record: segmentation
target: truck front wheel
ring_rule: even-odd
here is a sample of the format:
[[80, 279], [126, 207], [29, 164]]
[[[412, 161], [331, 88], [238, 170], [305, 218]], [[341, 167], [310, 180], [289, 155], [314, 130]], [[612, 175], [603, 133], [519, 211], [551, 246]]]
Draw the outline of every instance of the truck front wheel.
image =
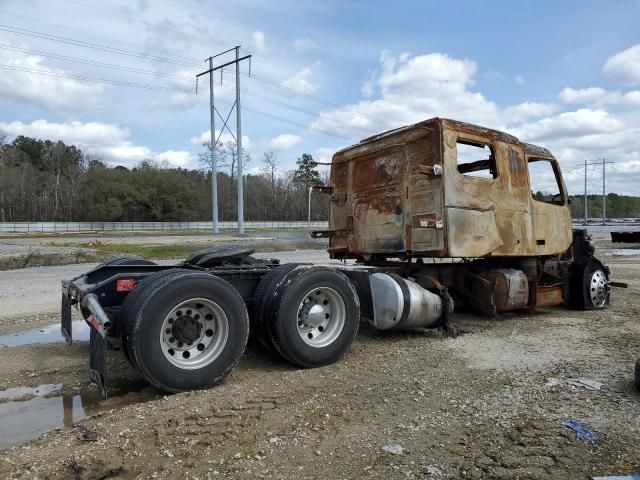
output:
[[568, 305], [572, 308], [578, 310], [589, 310], [606, 309], [609, 305], [610, 293], [608, 269], [595, 259], [588, 259], [587, 261], [574, 264], [570, 277], [569, 288], [569, 300]]
[[223, 279], [205, 273], [182, 271], [174, 274], [160, 276], [139, 289], [134, 289], [123, 308], [121, 320], [125, 322], [125, 342], [134, 364], [145, 379], [161, 390], [175, 392], [210, 387], [220, 382], [238, 362], [245, 349], [249, 327], [248, 316], [244, 301], [236, 289]]
[[274, 346], [279, 353], [293, 364], [304, 367], [318, 367], [335, 362], [348, 350], [356, 336], [360, 319], [359, 299], [356, 290], [348, 278], [340, 272], [331, 268], [300, 266], [287, 274], [266, 296], [272, 300], [267, 315], [268, 331]]

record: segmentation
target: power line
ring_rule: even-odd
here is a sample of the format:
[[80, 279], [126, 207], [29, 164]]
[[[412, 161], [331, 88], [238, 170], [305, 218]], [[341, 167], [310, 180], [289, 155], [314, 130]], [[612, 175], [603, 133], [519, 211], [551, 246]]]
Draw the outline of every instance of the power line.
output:
[[[30, 22], [38, 22], [68, 31], [71, 31], [79, 33], [83, 35], [87, 35], [103, 39], [136, 48], [137, 49], [143, 49], [140, 45], [118, 39], [111, 38], [94, 32], [89, 32], [45, 20], [41, 18], [32, 17], [1, 10], [0, 9], [0, 14], [7, 15], [26, 20]], [[199, 59], [177, 56], [171, 56], [173, 58], [195, 63], [194, 65], [200, 61]], [[158, 56], [165, 55], [164, 53]]]
[[196, 34], [189, 32], [179, 30], [175, 28], [164, 25], [157, 24], [129, 15], [82, 2], [77, 0], [66, 0], [67, 2], [82, 6], [96, 11], [142, 23], [152, 28], [162, 29], [162, 30], [175, 32], [183, 36], [187, 36], [196, 39], [203, 39], [211, 43], [222, 45], [222, 42], [213, 39], [207, 36]]
[[0, 24], [0, 31], [4, 31], [18, 34], [57, 42], [111, 53], [167, 63], [186, 66], [196, 66], [196, 63], [189, 63], [172, 59], [167, 57], [163, 57], [149, 54], [142, 52], [134, 52], [129, 50], [77, 40], [67, 37], [59, 36], [11, 26]]
[[[138, 52], [84, 41], [66, 37], [0, 24], [0, 30], [18, 34], [72, 45], [122, 55], [178, 65], [191, 66], [198, 66], [199, 64], [176, 59], [142, 52]], [[373, 118], [316, 96], [283, 85], [279, 82], [262, 77], [243, 73], [242, 75], [267, 83], [295, 95], [303, 97], [338, 110], [363, 118], [386, 128], [395, 128], [395, 126], [381, 120]], [[131, 67], [126, 67], [80, 59], [76, 57], [68, 57], [48, 52], [37, 52], [42, 55], [60, 59], [95, 65], [120, 69], [138, 73], [150, 74], [151, 72]], [[187, 77], [173, 76], [169, 74], [156, 73], [156, 75], [180, 79], [187, 79]], [[98, 10], [105, 10], [84, 4], [75, 0], [66, 0]], [[20, 49], [16, 47], [10, 47], [5, 45], [4, 48], [25, 52], [25, 49]], [[355, 127], [373, 133], [379, 133], [364, 127]], [[152, 24], [143, 20], [133, 19], [143, 23]], [[175, 30], [168, 27], [161, 27], [166, 29]], [[340, 123], [346, 123], [337, 120], [331, 119]], [[27, 17], [16, 15], [23, 18]]]
[[80, 75], [45, 70], [23, 67], [12, 65], [0, 64], [0, 68], [7, 70], [21, 71], [23, 72], [58, 77], [68, 78], [77, 80], [108, 84], [154, 90], [174, 91], [182, 93], [187, 93], [192, 94], [193, 92], [189, 90], [179, 89], [174, 88], [148, 84], [141, 84], [130, 82], [105, 79]]
[[[348, 124], [348, 123], [337, 119], [333, 119], [322, 114], [303, 109], [258, 93], [243, 89], [242, 92], [246, 94], [275, 104], [283, 107], [321, 119], [329, 120], [333, 122], [338, 123], [351, 128], [356, 128], [371, 134], [377, 134], [378, 132], [366, 128]], [[221, 83], [222, 86], [228, 88], [233, 88], [229, 84]]]
[[[37, 69], [0, 64], [0, 68], [7, 70], [21, 71], [27, 73], [52, 76], [99, 83], [153, 90], [173, 91], [181, 93], [192, 94], [196, 93], [192, 91], [154, 85], [142, 84], [98, 78]], [[244, 105], [243, 109], [252, 113], [276, 120], [306, 129], [310, 128], [309, 126], [277, 115]], [[343, 139], [351, 141], [351, 137], [329, 132], [315, 128], [311, 131], [324, 135]], [[219, 102], [230, 105], [233, 103], [219, 98]]]
[[155, 71], [136, 68], [122, 65], [118, 65], [110, 63], [101, 62], [63, 55], [54, 53], [26, 48], [16, 47], [0, 43], [0, 49], [15, 51], [27, 54], [35, 54], [67, 61], [102, 67], [130, 72], [183, 80], [187, 80], [192, 81], [191, 77], [176, 75]]
[[[180, 30], [169, 26], [156, 24], [136, 17], [100, 7], [77, 0], [66, 0], [67, 2], [82, 6], [90, 9], [118, 17], [127, 19], [141, 23], [153, 28], [159, 28], [166, 31], [172, 31], [181, 35], [190, 37], [194, 39], [199, 39], [204, 40], [209, 43], [213, 43], [221, 46], [226, 45], [221, 42], [204, 35]], [[249, 53], [255, 57], [260, 57], [262, 60], [276, 65], [276, 62], [261, 54], [250, 51]], [[328, 77], [321, 75], [316, 75], [327, 80], [335, 85], [343, 86]], [[288, 65], [298, 71], [300, 67], [289, 64]], [[284, 62], [279, 62], [285, 65], [288, 64]], [[250, 22], [244, 22], [248, 24]]]
[[[191, 80], [190, 77], [169, 74], [109, 63], [99, 62], [42, 51], [10, 46], [4, 44], [0, 44], [0, 49], [4, 49], [24, 53], [33, 53], [54, 58], [112, 69], [182, 80]], [[37, 73], [61, 77], [67, 77], [82, 80], [87, 80], [117, 85], [126, 86], [148, 87], [151, 89], [166, 89], [179, 91], [183, 93], [192, 93], [191, 91], [159, 86], [134, 84], [131, 82], [101, 79], [93, 77], [87, 77], [70, 74], [65, 73], [11, 66], [13, 70], [27, 71], [31, 73]], [[303, 109], [258, 93], [243, 89], [242, 92], [246, 94], [269, 102], [291, 110], [306, 114], [313, 117], [328, 120], [350, 127], [356, 128], [371, 134], [376, 132], [364, 127], [352, 126], [347, 123], [337, 119], [332, 119], [319, 113]], [[221, 82], [220, 85], [226, 88], [233, 88], [231, 85]]]
[[354, 115], [386, 127], [392, 129], [398, 127], [379, 119], [365, 115], [352, 109], [342, 106], [321, 98], [301, 91], [290, 87], [287, 87], [275, 81], [253, 74], [249, 77], [271, 85], [295, 95], [303, 97], [332, 108], [342, 111], [346, 113], [350, 113]]

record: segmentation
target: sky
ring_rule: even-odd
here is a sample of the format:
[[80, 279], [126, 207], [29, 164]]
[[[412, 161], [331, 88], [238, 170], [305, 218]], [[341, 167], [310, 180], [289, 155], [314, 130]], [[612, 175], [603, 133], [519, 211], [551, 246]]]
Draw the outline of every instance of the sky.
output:
[[[400, 1], [345, 1], [241, 0], [230, 2], [195, 0], [171, 1], [75, 0], [0, 0], [0, 129], [11, 137], [23, 135], [80, 145], [91, 155], [129, 168], [146, 159], [184, 168], [200, 168], [199, 157], [210, 137], [207, 78], [201, 78], [195, 95], [195, 75], [206, 69], [205, 58], [240, 44], [242, 55], [252, 54], [251, 63], [243, 62], [240, 75], [243, 143], [252, 158], [247, 172], [259, 173], [264, 151], [275, 151], [283, 170], [295, 168], [295, 159], [305, 152], [326, 163], [336, 150], [378, 132], [437, 116], [451, 118], [505, 131], [525, 141], [549, 148], [559, 160], [570, 194], [583, 194], [585, 176], [579, 164], [607, 161], [607, 191], [640, 196], [640, 0], [594, 1]], [[235, 73], [226, 69], [213, 80], [219, 114], [225, 118], [234, 96]], [[601, 166], [589, 166], [588, 192], [601, 193]], [[231, 60], [232, 53], [215, 59], [221, 63]], [[224, 130], [220, 139], [227, 142], [232, 136]], [[232, 114], [230, 128], [236, 133]]]

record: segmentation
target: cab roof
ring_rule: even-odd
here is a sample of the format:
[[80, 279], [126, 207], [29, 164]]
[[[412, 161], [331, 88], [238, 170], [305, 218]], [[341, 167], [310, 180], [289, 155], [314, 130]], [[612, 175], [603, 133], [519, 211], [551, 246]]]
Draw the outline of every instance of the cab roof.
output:
[[472, 135], [482, 136], [491, 139], [503, 142], [521, 145], [525, 153], [532, 155], [543, 157], [553, 158], [551, 152], [546, 148], [522, 142], [516, 137], [510, 134], [497, 130], [455, 120], [439, 117], [435, 117], [417, 123], [397, 128], [363, 139], [358, 143], [342, 149], [335, 153], [344, 152], [356, 147], [362, 146], [371, 143], [415, 129], [422, 128], [427, 128], [431, 125], [438, 123], [444, 128]]

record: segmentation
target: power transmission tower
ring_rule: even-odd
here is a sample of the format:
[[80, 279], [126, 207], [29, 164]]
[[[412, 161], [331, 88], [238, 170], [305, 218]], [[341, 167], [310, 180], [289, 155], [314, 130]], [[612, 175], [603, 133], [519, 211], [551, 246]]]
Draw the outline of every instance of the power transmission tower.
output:
[[[217, 172], [216, 157], [215, 151], [221, 136], [225, 129], [234, 139], [236, 143], [237, 169], [237, 193], [238, 235], [244, 235], [244, 203], [242, 163], [242, 139], [240, 93], [240, 76], [239, 65], [242, 60], [251, 59], [251, 55], [240, 57], [240, 45], [207, 58], [209, 69], [196, 75], [196, 94], [198, 77], [209, 74], [210, 88], [210, 120], [211, 138], [210, 142], [212, 170], [212, 206], [213, 234], [218, 234]], [[236, 76], [236, 100], [232, 105], [225, 120], [215, 106], [213, 72], [221, 70], [221, 84], [223, 68], [235, 64]], [[213, 59], [235, 50], [235, 60], [213, 67]], [[236, 113], [236, 135], [233, 134], [228, 126], [228, 121], [235, 107]], [[217, 139], [215, 134], [215, 114], [224, 122]]]
[[[606, 164], [613, 164], [616, 162], [607, 161], [603, 158], [600, 162], [587, 163], [586, 159], [584, 162], [584, 225], [588, 225], [587, 182], [587, 167], [595, 165], [602, 165], [602, 203], [603, 207], [602, 214], [602, 224], [605, 225], [606, 221]], [[583, 167], [580, 165], [578, 168]]]

